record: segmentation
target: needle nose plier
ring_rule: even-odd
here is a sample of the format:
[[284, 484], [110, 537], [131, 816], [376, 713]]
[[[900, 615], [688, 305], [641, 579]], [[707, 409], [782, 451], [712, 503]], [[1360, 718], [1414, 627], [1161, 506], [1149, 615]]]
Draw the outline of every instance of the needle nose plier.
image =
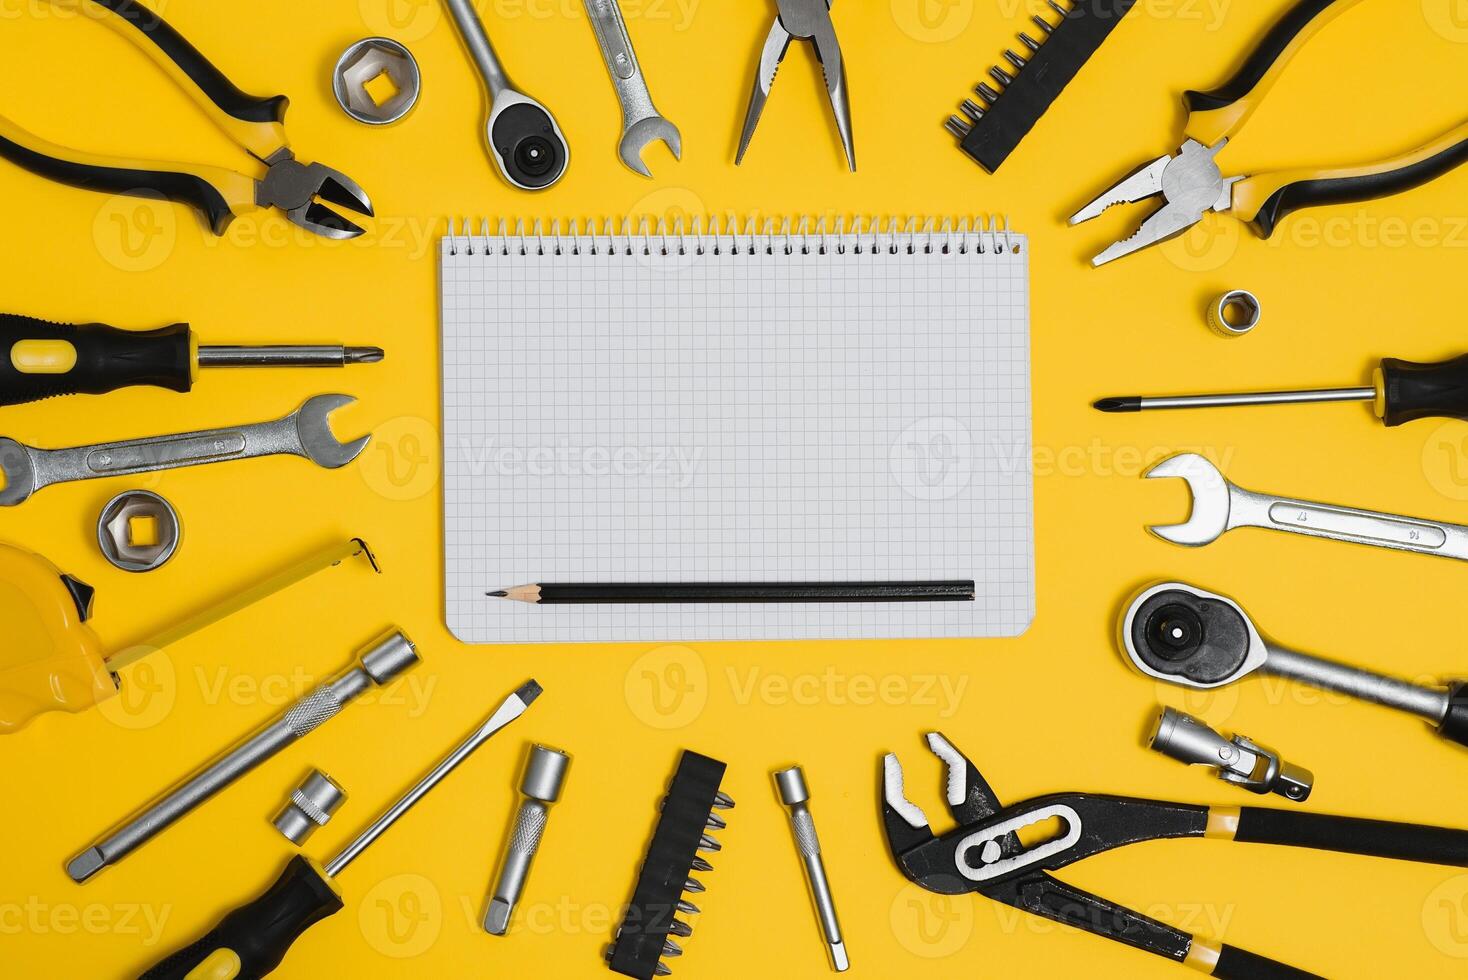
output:
[[[1064, 883], [1050, 874], [1090, 856], [1130, 844], [1168, 838], [1206, 838], [1302, 847], [1460, 867], [1468, 866], [1468, 831], [1253, 807], [1211, 807], [1124, 797], [1074, 793], [1050, 795], [1004, 808], [974, 765], [940, 733], [927, 735], [928, 747], [946, 765], [945, 800], [958, 828], [935, 837], [922, 810], [905, 799], [901, 764], [893, 753], [884, 757], [882, 779], [883, 819], [890, 850], [905, 877], [927, 890], [946, 895], [978, 893], [1021, 910], [1156, 954], [1223, 980], [1289, 980], [1316, 976], [1243, 950], [1197, 937]], [[1064, 829], [1048, 839], [1022, 843], [1021, 831], [1057, 821]]]
[[1225, 177], [1215, 158], [1252, 116], [1288, 63], [1321, 28], [1361, 0], [1300, 0], [1269, 32], [1233, 78], [1211, 92], [1188, 91], [1183, 98], [1189, 114], [1180, 151], [1146, 163], [1075, 214], [1070, 225], [1093, 219], [1111, 206], [1160, 196], [1164, 202], [1131, 237], [1111, 245], [1092, 260], [1095, 267], [1174, 237], [1200, 222], [1207, 211], [1229, 213], [1250, 224], [1259, 236], [1267, 239], [1286, 215], [1303, 208], [1371, 200], [1403, 192], [1433, 180], [1468, 160], [1468, 121], [1420, 147], [1381, 162], [1336, 169], [1298, 169], [1240, 177]]
[[762, 48], [735, 162], [742, 162], [770, 94], [776, 75], [793, 39], [810, 41], [821, 65], [831, 106], [850, 170], [856, 170], [849, 101], [843, 56], [830, 14], [830, 0], [778, 0], [778, 12]]
[[38, 175], [78, 187], [124, 195], [154, 195], [194, 207], [205, 216], [213, 233], [222, 234], [234, 217], [259, 208], [278, 208], [298, 226], [332, 239], [347, 239], [363, 234], [364, 230], [317, 199], [369, 217], [374, 213], [368, 196], [356, 182], [336, 170], [318, 163], [301, 163], [293, 154], [282, 124], [288, 103], [285, 95], [259, 99], [240, 90], [155, 12], [131, 0], [49, 0], [57, 6], [74, 7], [80, 3], [118, 33], [132, 41], [189, 94], [222, 131], [268, 169], [259, 180], [222, 168], [107, 157], [54, 145], [0, 115], [0, 156]]

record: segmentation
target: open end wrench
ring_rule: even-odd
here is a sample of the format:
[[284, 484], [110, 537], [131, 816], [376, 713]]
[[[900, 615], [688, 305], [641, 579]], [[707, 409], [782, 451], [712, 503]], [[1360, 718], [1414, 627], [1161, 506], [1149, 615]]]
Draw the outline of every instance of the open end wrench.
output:
[[1468, 527], [1251, 492], [1232, 485], [1212, 463], [1200, 455], [1187, 452], [1161, 461], [1144, 475], [1149, 478], [1177, 477], [1186, 481], [1193, 496], [1191, 517], [1183, 524], [1150, 526], [1149, 531], [1166, 541], [1192, 547], [1210, 544], [1226, 531], [1240, 527], [1265, 528], [1391, 549], [1468, 560]]
[[270, 422], [54, 450], [37, 449], [8, 438], [0, 438], [0, 471], [6, 482], [0, 493], [0, 506], [17, 506], [37, 491], [51, 484], [142, 473], [231, 460], [283, 454], [300, 456], [328, 469], [340, 468], [355, 459], [369, 442], [370, 434], [344, 444], [333, 435], [327, 416], [356, 400], [349, 395], [331, 394], [314, 396], [287, 417]]
[[619, 156], [627, 167], [645, 177], [652, 176], [641, 156], [646, 144], [662, 139], [676, 159], [681, 160], [681, 135], [677, 127], [659, 113], [653, 103], [633, 47], [618, 0], [584, 0], [590, 21], [616, 91], [623, 113], [623, 131], [619, 145]]

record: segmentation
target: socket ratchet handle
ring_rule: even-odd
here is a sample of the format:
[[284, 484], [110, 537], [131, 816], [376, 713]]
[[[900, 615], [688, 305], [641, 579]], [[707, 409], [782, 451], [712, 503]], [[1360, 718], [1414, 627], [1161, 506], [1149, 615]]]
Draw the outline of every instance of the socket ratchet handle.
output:
[[1234, 683], [1255, 672], [1276, 676], [1403, 711], [1430, 722], [1442, 738], [1468, 747], [1468, 681], [1455, 681], [1444, 687], [1429, 687], [1285, 648], [1265, 638], [1237, 601], [1181, 582], [1164, 582], [1145, 589], [1129, 602], [1119, 621], [1119, 648], [1141, 673], [1172, 684], [1206, 690]]

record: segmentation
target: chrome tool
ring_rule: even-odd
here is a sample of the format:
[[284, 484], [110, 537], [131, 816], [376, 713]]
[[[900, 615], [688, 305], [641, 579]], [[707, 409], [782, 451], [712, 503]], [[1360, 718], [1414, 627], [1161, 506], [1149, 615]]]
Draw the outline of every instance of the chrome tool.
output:
[[247, 773], [340, 713], [342, 709], [371, 688], [384, 686], [421, 662], [415, 646], [403, 633], [392, 631], [359, 653], [358, 662], [302, 698], [278, 718], [184, 780], [179, 786], [149, 805], [142, 812], [70, 860], [65, 870], [74, 881], [84, 882], [106, 866], [113, 865]]
[[618, 148], [619, 157], [628, 168], [645, 177], [653, 176], [642, 159], [642, 152], [646, 145], [656, 140], [663, 140], [676, 159], [681, 159], [681, 135], [677, 127], [661, 115], [654, 105], [628, 32], [626, 23], [618, 0], [584, 0], [589, 19], [615, 89], [623, 114], [623, 129]]
[[333, 881], [351, 862], [491, 736], [521, 716], [543, 690], [533, 679], [511, 694], [486, 721], [324, 867], [299, 854], [290, 861], [276, 882], [259, 897], [229, 913], [207, 934], [146, 971], [141, 980], [200, 980], [205, 977], [253, 980], [271, 973], [282, 961], [292, 944], [313, 924], [340, 911], [345, 905]]
[[312, 397], [289, 416], [270, 422], [54, 450], [32, 448], [9, 438], [0, 437], [0, 470], [6, 481], [0, 492], [0, 506], [14, 506], [24, 502], [37, 491], [54, 484], [99, 478], [120, 476], [273, 455], [297, 455], [329, 469], [341, 468], [356, 458], [369, 442], [369, 435], [344, 444], [333, 435], [328, 419], [332, 412], [355, 401], [350, 395], [332, 394]]
[[103, 508], [97, 526], [99, 547], [108, 562], [121, 570], [138, 573], [156, 570], [168, 562], [176, 552], [182, 536], [181, 522], [174, 507], [161, 495], [146, 490], [132, 490], [115, 495]]
[[569, 148], [556, 120], [542, 104], [515, 88], [498, 58], [471, 0], [445, 0], [467, 50], [485, 85], [490, 102], [485, 134], [490, 155], [504, 179], [516, 187], [527, 190], [541, 190], [552, 186], [564, 175], [569, 159]]
[[761, 50], [735, 162], [741, 163], [766, 105], [778, 70], [793, 40], [810, 41], [822, 68], [829, 100], [850, 170], [854, 172], [856, 168], [844, 59], [830, 14], [830, 0], [778, 0], [778, 12]]
[[1190, 548], [1209, 544], [1229, 530], [1242, 527], [1256, 527], [1391, 549], [1468, 560], [1468, 527], [1251, 492], [1231, 484], [1211, 462], [1198, 454], [1184, 453], [1160, 461], [1145, 474], [1146, 479], [1177, 478], [1185, 480], [1193, 496], [1191, 517], [1181, 525], [1155, 525], [1148, 529], [1161, 539]]
[[1228, 739], [1199, 719], [1167, 706], [1158, 714], [1149, 739], [1149, 747], [1159, 753], [1188, 765], [1202, 765], [1215, 769], [1222, 780], [1260, 795], [1273, 793], [1295, 802], [1307, 800], [1313, 788], [1314, 776], [1310, 771], [1284, 761], [1278, 752], [1237, 734]]
[[1400, 710], [1429, 721], [1443, 738], [1468, 746], [1468, 682], [1458, 681], [1445, 688], [1428, 687], [1291, 650], [1265, 637], [1235, 600], [1180, 582], [1166, 582], [1146, 588], [1127, 605], [1119, 624], [1119, 645], [1138, 671], [1156, 679], [1195, 689], [1214, 689], [1240, 680], [1252, 673], [1280, 677]]
[[81, 188], [115, 194], [161, 198], [191, 206], [204, 216], [215, 235], [222, 235], [234, 218], [262, 207], [280, 209], [288, 220], [311, 232], [334, 240], [362, 236], [364, 229], [325, 205], [329, 204], [370, 217], [375, 213], [366, 192], [344, 173], [318, 163], [305, 164], [295, 158], [283, 127], [288, 100], [284, 95], [262, 98], [249, 95], [237, 88], [192, 45], [165, 22], [157, 11], [130, 0], [49, 0], [56, 7], [84, 7], [85, 20], [100, 21], [135, 44], [204, 111], [220, 130], [267, 170], [260, 180], [213, 166], [165, 163], [93, 154], [52, 144], [0, 115], [0, 156], [42, 177]]
[[304, 781], [292, 791], [286, 804], [272, 820], [272, 825], [290, 842], [299, 846], [320, 826], [324, 826], [345, 801], [347, 795], [340, 785], [318, 769], [313, 769]]
[[[421, 73], [418, 63], [408, 48], [393, 39], [370, 36], [349, 46], [338, 61], [333, 72], [333, 92], [340, 107], [352, 118], [367, 125], [385, 126], [402, 120], [416, 106], [421, 90]], [[373, 87], [382, 86], [381, 101]]]
[[1304, 208], [1372, 200], [1406, 191], [1448, 173], [1468, 159], [1468, 121], [1426, 144], [1383, 161], [1336, 169], [1306, 168], [1226, 178], [1216, 158], [1246, 124], [1292, 58], [1329, 22], [1361, 0], [1301, 0], [1268, 32], [1234, 77], [1213, 92], [1188, 91], [1183, 98], [1189, 112], [1183, 144], [1176, 155], [1165, 155], [1146, 163], [1075, 214], [1069, 221], [1073, 225], [1095, 218], [1113, 205], [1160, 197], [1163, 203], [1131, 236], [1110, 246], [1092, 260], [1096, 267], [1178, 235], [1199, 223], [1208, 212], [1228, 213], [1250, 224], [1259, 236], [1267, 239], [1287, 215]]
[[774, 779], [781, 802], [788, 808], [792, 829], [833, 968], [837, 972], [847, 971], [850, 963], [826, 872], [819, 840], [809, 806], [810, 793], [802, 769], [798, 766], [775, 772]]
[[507, 935], [514, 909], [524, 888], [532, 862], [539, 849], [551, 806], [559, 800], [570, 763], [570, 756], [557, 750], [532, 744], [519, 788], [523, 797], [483, 922], [484, 929], [492, 935]]

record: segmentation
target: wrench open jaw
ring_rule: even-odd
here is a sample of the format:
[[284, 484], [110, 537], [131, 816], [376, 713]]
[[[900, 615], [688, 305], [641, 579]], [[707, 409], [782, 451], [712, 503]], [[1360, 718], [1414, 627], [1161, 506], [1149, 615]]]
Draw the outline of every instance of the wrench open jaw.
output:
[[1167, 458], [1154, 465], [1145, 475], [1146, 479], [1181, 478], [1187, 483], [1192, 497], [1190, 518], [1183, 523], [1175, 525], [1155, 525], [1148, 528], [1150, 532], [1166, 541], [1190, 547], [1203, 546], [1216, 540], [1229, 528], [1234, 488], [1211, 461], [1195, 453], [1184, 453]]
[[303, 455], [318, 465], [330, 469], [341, 468], [357, 458], [370, 441], [370, 434], [345, 443], [336, 438], [329, 423], [329, 416], [337, 410], [355, 402], [355, 397], [342, 394], [326, 394], [312, 397], [294, 414], [295, 424]]
[[681, 133], [675, 125], [659, 114], [637, 120], [626, 128], [619, 143], [619, 157], [628, 168], [645, 177], [651, 178], [652, 174], [642, 158], [642, 153], [648, 144], [660, 140], [665, 143], [676, 160], [681, 160]]

